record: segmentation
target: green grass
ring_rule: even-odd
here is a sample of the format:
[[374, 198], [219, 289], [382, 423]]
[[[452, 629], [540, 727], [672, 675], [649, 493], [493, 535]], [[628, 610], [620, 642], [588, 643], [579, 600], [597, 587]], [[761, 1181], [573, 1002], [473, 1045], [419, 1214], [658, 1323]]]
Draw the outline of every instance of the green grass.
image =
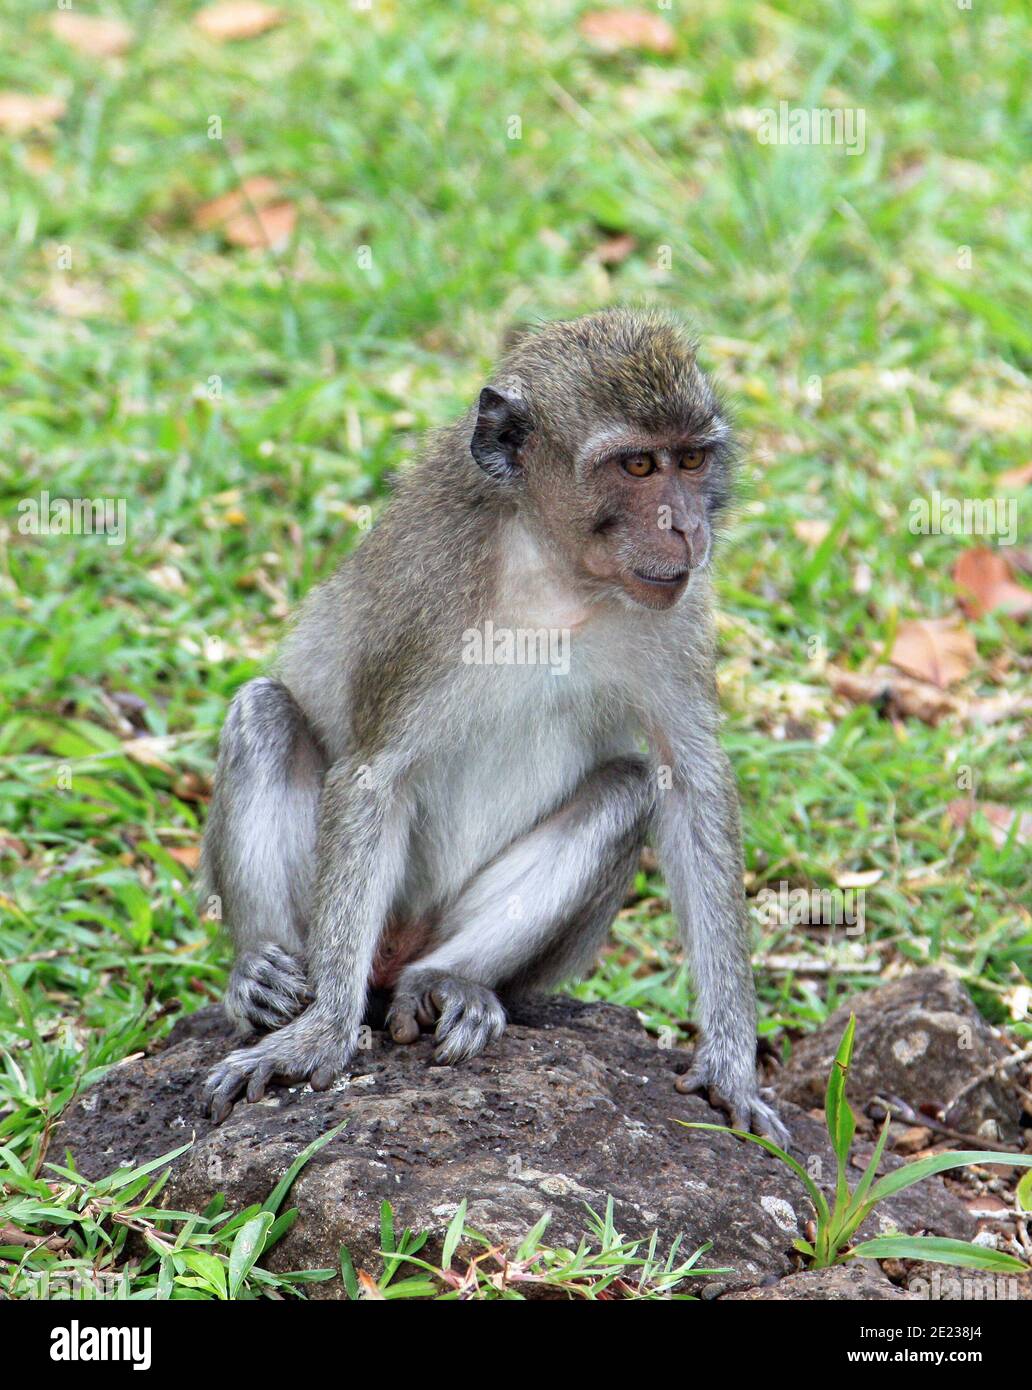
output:
[[[196, 848], [217, 733], [229, 696], [271, 653], [285, 613], [357, 538], [360, 505], [377, 506], [423, 430], [449, 420], [477, 391], [504, 327], [517, 318], [568, 315], [611, 302], [656, 301], [689, 315], [702, 331], [705, 357], [733, 394], [747, 447], [746, 496], [721, 568], [727, 736], [743, 789], [749, 884], [832, 885], [842, 872], [878, 869], [862, 938], [789, 927], [758, 931], [763, 1028], [783, 1045], [891, 963], [939, 961], [961, 973], [990, 1017], [1004, 1022], [1032, 969], [1028, 846], [996, 846], [984, 822], [955, 829], [944, 811], [969, 766], [980, 798], [1016, 806], [1030, 802], [1029, 734], [1019, 721], [894, 723], [831, 698], [822, 659], [865, 670], [884, 658], [900, 620], [953, 612], [952, 564], [966, 538], [910, 535], [906, 509], [918, 495], [994, 496], [997, 475], [1027, 461], [1028, 274], [1028, 22], [1017, 0], [965, 11], [928, 0], [787, 6], [713, 0], [664, 12], [678, 31], [673, 55], [599, 54], [577, 32], [578, 5], [563, 0], [350, 6], [298, 0], [283, 26], [251, 42], [215, 45], [192, 27], [188, 3], [124, 3], [137, 40], [122, 61], [84, 57], [49, 34], [47, 4], [0, 6], [0, 89], [60, 96], [68, 108], [53, 132], [0, 138], [0, 303], [0, 876], [0, 1142], [35, 1174], [59, 1110], [78, 1086], [219, 994], [228, 953], [194, 917], [184, 862]], [[650, 875], [616, 927], [613, 949], [581, 993], [637, 1006], [658, 1026], [682, 1019], [691, 1005], [660, 880]], [[193, 224], [195, 207], [258, 174], [275, 178], [299, 212], [295, 236], [281, 253], [239, 250]], [[785, 99], [795, 106], [846, 105], [866, 111], [866, 152], [759, 145], [746, 114]], [[20, 535], [18, 503], [40, 494], [127, 499], [129, 542]], [[973, 624], [980, 660], [965, 693], [1016, 692], [1030, 670], [1027, 631], [991, 616]], [[620, 265], [603, 266], [592, 253], [613, 233], [632, 233], [637, 247]], [[828, 520], [834, 539], [816, 548], [795, 534], [796, 521]]]

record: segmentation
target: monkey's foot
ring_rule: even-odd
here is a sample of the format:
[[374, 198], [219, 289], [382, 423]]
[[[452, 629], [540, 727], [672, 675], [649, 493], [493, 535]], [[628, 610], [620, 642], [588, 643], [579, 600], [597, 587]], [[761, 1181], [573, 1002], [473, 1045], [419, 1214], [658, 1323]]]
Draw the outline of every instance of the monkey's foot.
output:
[[217, 1124], [224, 1120], [245, 1088], [247, 1101], [256, 1102], [264, 1098], [267, 1086], [274, 1081], [286, 1084], [309, 1083], [314, 1090], [326, 1090], [345, 1069], [357, 1046], [357, 1034], [352, 1035], [331, 1017], [320, 1015], [313, 1006], [299, 1018], [253, 1045], [235, 1050], [208, 1074], [204, 1090], [211, 1117]]
[[704, 1061], [675, 1082], [675, 1089], [681, 1094], [704, 1093], [711, 1107], [728, 1112], [731, 1127], [748, 1133], [752, 1132], [772, 1140], [783, 1148], [787, 1147], [792, 1137], [772, 1106], [761, 1099], [759, 1090], [739, 1091], [733, 1095], [714, 1081]]
[[437, 1047], [434, 1054], [434, 1061], [447, 1064], [471, 1058], [479, 1054], [504, 1031], [506, 1020], [505, 1011], [493, 990], [471, 981], [437, 971], [413, 969], [403, 973], [387, 1016], [387, 1025], [395, 1042], [410, 1043], [419, 1036], [420, 1028], [434, 1026]]
[[266, 1033], [282, 1027], [298, 1017], [312, 1000], [302, 960], [290, 954], [275, 943], [266, 942], [258, 949], [242, 953], [234, 963], [224, 1003], [225, 1013], [242, 1033]]

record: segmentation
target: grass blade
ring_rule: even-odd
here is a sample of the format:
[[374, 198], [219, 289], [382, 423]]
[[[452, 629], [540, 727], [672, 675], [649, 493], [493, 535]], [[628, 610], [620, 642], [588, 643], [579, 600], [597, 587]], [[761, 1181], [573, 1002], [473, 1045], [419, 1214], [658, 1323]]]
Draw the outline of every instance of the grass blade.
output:
[[264, 1203], [261, 1209], [275, 1215], [278, 1211], [297, 1176], [313, 1155], [339, 1134], [347, 1124], [345, 1120], [314, 1140], [296, 1157]]
[[970, 1164], [994, 1164], [1032, 1168], [1032, 1155], [1004, 1154], [998, 1151], [961, 1151], [939, 1154], [904, 1166], [886, 1175], [877, 1182], [871, 1190], [869, 1200], [876, 1203], [929, 1177], [948, 1170]]
[[910, 1259], [1004, 1273], [1024, 1273], [1029, 1268], [1019, 1260], [1003, 1252], [949, 1238], [926, 1236], [887, 1235], [873, 1238], [856, 1246], [850, 1251], [849, 1258]]
[[826, 1198], [803, 1167], [793, 1157], [767, 1138], [731, 1128], [727, 1126], [705, 1123], [676, 1120], [675, 1122], [687, 1128], [727, 1133], [759, 1145], [777, 1157], [789, 1167], [802, 1181], [818, 1214], [818, 1218], [826, 1222], [830, 1222], [830, 1212]]

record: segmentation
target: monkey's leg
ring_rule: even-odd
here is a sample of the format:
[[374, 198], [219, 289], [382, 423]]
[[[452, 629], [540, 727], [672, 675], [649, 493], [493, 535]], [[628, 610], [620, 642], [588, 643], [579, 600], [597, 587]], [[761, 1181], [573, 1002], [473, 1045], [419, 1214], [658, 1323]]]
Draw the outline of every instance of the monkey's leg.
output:
[[202, 875], [207, 891], [221, 898], [221, 915], [231, 932], [236, 954], [224, 1003], [225, 1011], [241, 1033], [276, 1029], [298, 1015], [310, 1001], [302, 942], [312, 907], [317, 809], [325, 760], [301, 711], [285, 685], [263, 677], [245, 684], [231, 703], [220, 740], [213, 797], [204, 837]]
[[236, 1097], [246, 1088], [248, 1101], [260, 1101], [273, 1078], [287, 1083], [309, 1081], [314, 1089], [323, 1090], [345, 1069], [358, 1045], [376, 947], [403, 873], [412, 810], [397, 769], [384, 757], [364, 764], [356, 758], [339, 761], [326, 773], [319, 806], [314, 911], [306, 943], [313, 1002], [302, 1015], [252, 1046], [235, 1050], [210, 1073], [205, 1084], [212, 1116], [218, 1123], [228, 1114]]
[[505, 1014], [495, 990], [512, 993], [550, 985], [579, 972], [592, 962], [626, 892], [645, 834], [653, 799], [646, 763], [626, 757], [606, 764], [590, 775], [562, 808], [510, 847], [471, 879], [441, 920], [439, 946], [402, 972], [387, 1020], [395, 1041], [413, 1041], [422, 1025], [436, 1021], [437, 1061], [452, 1062], [476, 1055], [504, 1030]]

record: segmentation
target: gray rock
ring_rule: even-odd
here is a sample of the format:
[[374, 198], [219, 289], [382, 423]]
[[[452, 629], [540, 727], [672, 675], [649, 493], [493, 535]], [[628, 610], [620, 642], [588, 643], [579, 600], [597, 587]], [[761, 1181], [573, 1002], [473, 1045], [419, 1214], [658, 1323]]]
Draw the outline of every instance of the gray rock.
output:
[[924, 1262], [907, 1262], [902, 1277], [910, 1297], [924, 1301], [961, 1301], [965, 1302], [1032, 1301], [1032, 1274], [1001, 1274], [978, 1270], [937, 1265]]
[[[218, 1010], [207, 1009], [179, 1023], [161, 1052], [117, 1067], [65, 1109], [52, 1152], [70, 1148], [81, 1171], [95, 1179], [124, 1164], [144, 1163], [195, 1137], [192, 1148], [177, 1161], [163, 1199], [170, 1206], [199, 1210], [220, 1191], [236, 1209], [265, 1198], [301, 1148], [344, 1118], [348, 1128], [316, 1155], [298, 1179], [289, 1199], [302, 1216], [269, 1260], [273, 1268], [337, 1267], [340, 1244], [350, 1247], [356, 1266], [378, 1274], [379, 1209], [389, 1199], [397, 1225], [432, 1233], [424, 1254], [432, 1259], [459, 1201], [468, 1199], [468, 1225], [511, 1250], [545, 1211], [552, 1213], [547, 1243], [575, 1248], [586, 1228], [586, 1205], [600, 1212], [612, 1194], [617, 1227], [625, 1237], [646, 1237], [658, 1229], [664, 1247], [682, 1232], [685, 1250], [713, 1241], [701, 1263], [734, 1271], [718, 1278], [726, 1288], [748, 1287], [798, 1267], [790, 1245], [811, 1215], [798, 1179], [763, 1149], [727, 1135], [685, 1130], [674, 1119], [724, 1123], [702, 1099], [676, 1094], [673, 1084], [686, 1053], [658, 1047], [631, 1010], [555, 997], [525, 1010], [487, 1054], [455, 1069], [430, 1065], [430, 1038], [404, 1048], [375, 1032], [352, 1077], [321, 1094], [302, 1088], [274, 1092], [260, 1105], [239, 1104], [222, 1127], [212, 1127], [200, 1104], [203, 1076], [231, 1043]], [[969, 1237], [974, 1220], [937, 1179], [898, 1196], [865, 1232], [872, 1235], [896, 1222], [903, 1230]], [[835, 1167], [820, 1124], [792, 1106], [783, 1106], [798, 1157], [831, 1184]], [[341, 1297], [337, 1281], [312, 1287], [312, 1297]]]
[[772, 1284], [725, 1295], [725, 1301], [899, 1301], [916, 1300], [918, 1296], [893, 1285], [875, 1260], [856, 1260], [844, 1265], [790, 1275]]
[[[856, 1041], [846, 1094], [859, 1109], [877, 1095], [897, 1096], [917, 1111], [934, 1116], [957, 1097], [966, 1083], [1008, 1054], [960, 984], [942, 969], [922, 969], [853, 998], [832, 1014], [818, 1030], [795, 1044], [790, 1064], [777, 1086], [781, 1095], [804, 1108], [823, 1107], [826, 1078], [851, 1011], [857, 1015]], [[981, 1082], [948, 1113], [947, 1122], [954, 1129], [991, 1139], [998, 1134], [1012, 1140], [1019, 1134], [1019, 1101], [1006, 1076]]]

